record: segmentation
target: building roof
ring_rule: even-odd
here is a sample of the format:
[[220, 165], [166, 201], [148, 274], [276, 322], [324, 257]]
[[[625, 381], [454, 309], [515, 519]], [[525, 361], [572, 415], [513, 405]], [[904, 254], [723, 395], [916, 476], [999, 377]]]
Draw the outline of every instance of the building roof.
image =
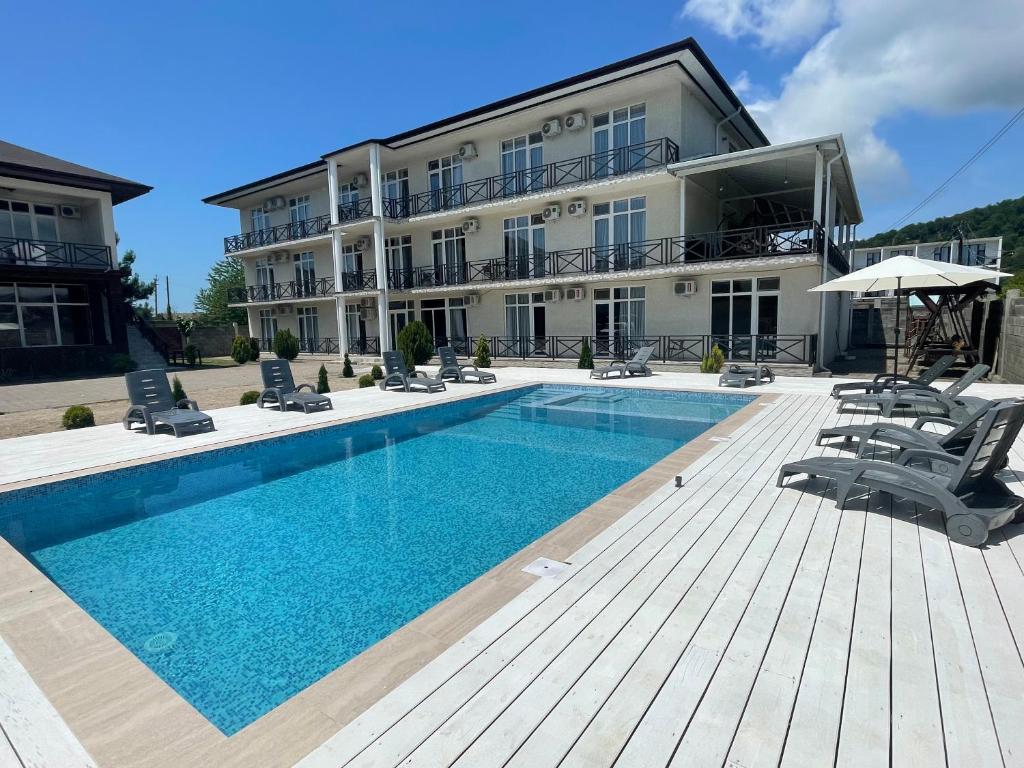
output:
[[[540, 99], [546, 95], [642, 66], [667, 57], [690, 54], [710, 81], [722, 94], [731, 112], [725, 110], [709, 95], [709, 99], [718, 106], [727, 122], [740, 121], [745, 131], [758, 142], [767, 146], [770, 142], [708, 57], [692, 37], [682, 40], [506, 98], [384, 138], [368, 139], [325, 153], [319, 160], [212, 195], [203, 199], [205, 203], [219, 204], [273, 181], [282, 180], [296, 174], [304, 175], [326, 169], [326, 158], [376, 142], [386, 147], [406, 143], [456, 125], [497, 112], [506, 112], [512, 108]], [[708, 96], [707, 91], [694, 75], [681, 64], [693, 83]]]
[[150, 191], [152, 187], [77, 164], [4, 141], [0, 141], [0, 176], [5, 176], [81, 188], [110, 192], [114, 205], [142, 195]]

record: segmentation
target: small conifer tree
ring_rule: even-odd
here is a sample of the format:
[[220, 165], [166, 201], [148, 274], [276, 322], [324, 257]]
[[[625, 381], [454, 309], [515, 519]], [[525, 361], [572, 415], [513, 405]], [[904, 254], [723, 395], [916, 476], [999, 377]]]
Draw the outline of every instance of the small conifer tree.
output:
[[584, 339], [582, 344], [578, 366], [579, 369], [594, 369], [593, 354], [588, 340]]
[[187, 395], [177, 375], [172, 378], [172, 397], [176, 404], [177, 403], [187, 398]]
[[330, 390], [328, 379], [328, 375], [326, 367], [322, 364], [318, 370], [317, 389], [317, 393], [322, 394], [328, 393]]
[[481, 334], [477, 341], [475, 352], [474, 364], [479, 368], [489, 368], [491, 365], [490, 350], [489, 342], [485, 336]]
[[725, 358], [724, 354], [717, 344], [712, 346], [709, 354], [703, 357], [700, 366], [701, 373], [720, 373], [725, 362]]
[[348, 352], [344, 356], [343, 363], [342, 376], [348, 378], [354, 377], [355, 375]]

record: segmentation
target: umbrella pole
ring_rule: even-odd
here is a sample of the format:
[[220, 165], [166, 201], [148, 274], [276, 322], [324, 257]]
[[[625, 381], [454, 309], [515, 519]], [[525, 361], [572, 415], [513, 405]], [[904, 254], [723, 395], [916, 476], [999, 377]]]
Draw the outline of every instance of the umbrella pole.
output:
[[901, 277], [897, 277], [897, 289], [896, 293], [897, 303], [895, 329], [895, 343], [893, 365], [893, 381], [896, 382], [898, 375], [898, 358], [900, 338], [901, 304], [900, 291], [901, 293]]

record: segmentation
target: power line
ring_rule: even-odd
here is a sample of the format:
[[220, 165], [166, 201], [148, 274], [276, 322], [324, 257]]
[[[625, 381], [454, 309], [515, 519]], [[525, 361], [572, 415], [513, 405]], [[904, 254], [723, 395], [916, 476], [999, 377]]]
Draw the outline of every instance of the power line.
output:
[[892, 225], [889, 229], [896, 229], [900, 226], [942, 193], [954, 180], [978, 160], [1024, 116], [1024, 107], [1022, 107], [986, 142], [966, 161], [938, 187], [915, 207]]

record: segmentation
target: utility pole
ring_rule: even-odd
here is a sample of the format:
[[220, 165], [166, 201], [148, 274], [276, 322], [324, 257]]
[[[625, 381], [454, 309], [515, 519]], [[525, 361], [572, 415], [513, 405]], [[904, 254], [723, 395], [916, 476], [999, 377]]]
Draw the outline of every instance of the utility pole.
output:
[[154, 312], [154, 319], [159, 315], [159, 276], [155, 274], [153, 282]]
[[165, 303], [168, 320], [170, 320], [172, 311], [171, 306], [170, 296], [169, 281], [169, 276], [165, 276]]

